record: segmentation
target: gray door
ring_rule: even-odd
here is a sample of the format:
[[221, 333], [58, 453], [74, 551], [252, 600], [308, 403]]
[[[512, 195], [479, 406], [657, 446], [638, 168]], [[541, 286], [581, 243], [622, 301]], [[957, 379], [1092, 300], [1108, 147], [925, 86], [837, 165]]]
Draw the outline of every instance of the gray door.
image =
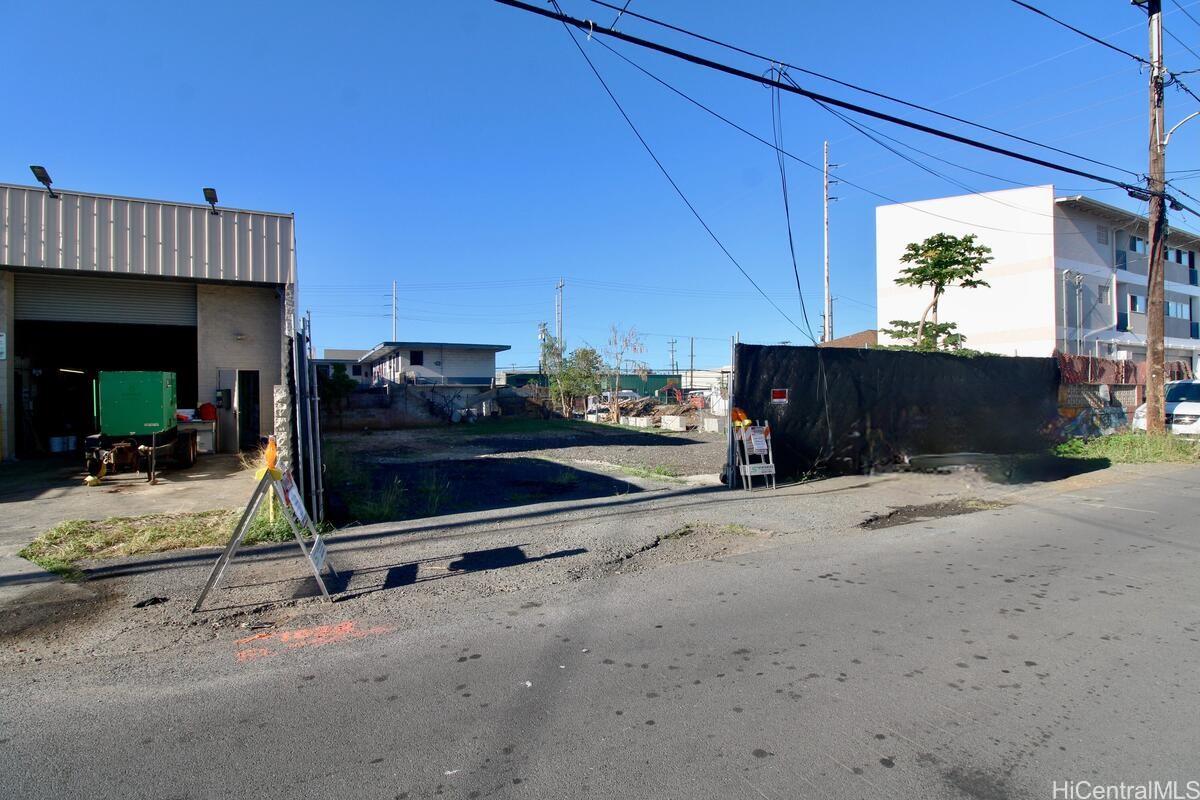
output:
[[236, 395], [238, 370], [233, 369], [218, 369], [217, 388], [218, 395], [228, 399], [224, 402], [218, 402], [217, 398], [213, 398], [213, 402], [218, 404], [217, 419], [217, 451], [223, 453], [233, 453], [238, 451], [238, 430], [236, 412]]

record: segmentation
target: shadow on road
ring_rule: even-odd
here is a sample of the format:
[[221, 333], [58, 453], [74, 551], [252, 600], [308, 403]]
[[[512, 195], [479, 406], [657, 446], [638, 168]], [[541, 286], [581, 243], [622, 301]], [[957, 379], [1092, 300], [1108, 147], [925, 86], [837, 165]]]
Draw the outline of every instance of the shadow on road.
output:
[[[580, 555], [589, 551], [585, 548], [571, 548], [533, 557], [528, 556], [523, 549], [526, 545], [516, 545], [470, 551], [446, 558], [433, 558], [399, 564], [341, 571], [334, 585], [329, 586], [331, 591], [346, 592], [358, 578], [380, 572], [384, 572], [384, 578], [378, 585], [360, 588], [336, 599], [344, 600], [410, 585], [444, 579], [473, 572], [489, 571], [525, 565], [543, 561]], [[308, 580], [302, 591], [310, 584], [313, 594], [318, 591], [314, 581]], [[429, 570], [429, 574], [421, 575], [422, 564]], [[445, 564], [444, 568], [436, 568], [435, 564]], [[297, 592], [296, 597], [310, 596]]]

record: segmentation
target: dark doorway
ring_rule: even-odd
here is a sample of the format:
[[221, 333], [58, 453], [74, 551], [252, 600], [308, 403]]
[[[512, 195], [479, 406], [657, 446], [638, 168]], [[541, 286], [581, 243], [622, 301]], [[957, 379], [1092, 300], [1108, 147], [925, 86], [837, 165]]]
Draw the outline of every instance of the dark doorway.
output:
[[47, 454], [55, 442], [70, 441], [73, 450], [82, 446], [84, 437], [97, 431], [92, 386], [100, 370], [138, 370], [167, 371], [176, 373], [177, 404], [184, 408], [195, 408], [197, 396], [197, 328], [190, 326], [15, 320], [13, 339], [17, 392], [16, 412], [18, 457], [32, 457]]
[[237, 375], [236, 405], [239, 449], [244, 451], [253, 450], [259, 446], [260, 430], [260, 407], [259, 374], [258, 370], [238, 370]]

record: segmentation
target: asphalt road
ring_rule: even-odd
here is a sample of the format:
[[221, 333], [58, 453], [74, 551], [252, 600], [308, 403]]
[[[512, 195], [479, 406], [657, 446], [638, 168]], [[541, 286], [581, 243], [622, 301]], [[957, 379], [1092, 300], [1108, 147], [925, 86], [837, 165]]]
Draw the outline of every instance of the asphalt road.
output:
[[12, 674], [0, 679], [0, 795], [25, 798], [63, 797], [648, 798], [1052, 798], [1054, 781], [1200, 780], [1200, 702], [1195, 689], [1200, 657], [1200, 586], [1196, 579], [1200, 470], [1189, 469], [1135, 484], [1108, 485], [1006, 508], [873, 531], [870, 536], [792, 543], [719, 561], [701, 561], [563, 586], [538, 600], [513, 594], [481, 599], [453, 621], [396, 632], [378, 617], [318, 630], [260, 633], [250, 641], [219, 640], [187, 651]]

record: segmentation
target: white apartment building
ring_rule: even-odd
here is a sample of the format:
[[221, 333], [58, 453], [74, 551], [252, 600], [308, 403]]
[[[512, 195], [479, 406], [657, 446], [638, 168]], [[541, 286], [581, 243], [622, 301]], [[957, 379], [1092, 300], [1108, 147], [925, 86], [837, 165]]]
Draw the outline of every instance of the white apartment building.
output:
[[[985, 266], [981, 276], [991, 288], [949, 289], [939, 302], [939, 320], [956, 322], [969, 348], [1006, 355], [1049, 356], [1055, 351], [1141, 361], [1145, 359], [1148, 218], [1081, 195], [1057, 196], [1049, 185], [880, 206], [876, 215], [877, 319], [881, 344], [891, 342], [883, 332], [892, 320], [917, 320], [932, 296], [927, 290], [895, 285], [894, 280], [906, 265], [899, 260], [907, 245], [938, 233], [977, 235], [978, 241], [992, 249], [992, 261]], [[1185, 361], [1200, 368], [1200, 292], [1195, 251], [1200, 250], [1200, 237], [1174, 226], [1169, 231], [1166, 270], [1166, 359]]]

